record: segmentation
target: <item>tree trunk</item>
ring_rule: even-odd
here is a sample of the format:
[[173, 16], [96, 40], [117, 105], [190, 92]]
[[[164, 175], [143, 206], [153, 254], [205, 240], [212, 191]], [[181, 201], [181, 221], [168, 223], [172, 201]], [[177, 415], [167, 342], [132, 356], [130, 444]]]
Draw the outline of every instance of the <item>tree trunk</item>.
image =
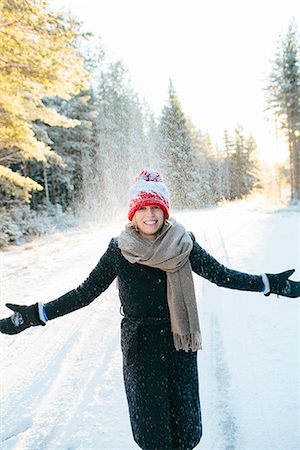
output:
[[300, 200], [300, 140], [296, 138], [294, 129], [291, 129], [289, 133], [289, 144], [290, 166], [291, 192], [291, 200]]
[[44, 187], [46, 199], [46, 200], [48, 204], [50, 199], [49, 196], [49, 191], [48, 180], [47, 175], [46, 166], [47, 165], [43, 164], [43, 171], [44, 183]]
[[294, 141], [293, 161], [294, 173], [294, 199], [296, 200], [300, 200], [300, 140], [296, 138]]

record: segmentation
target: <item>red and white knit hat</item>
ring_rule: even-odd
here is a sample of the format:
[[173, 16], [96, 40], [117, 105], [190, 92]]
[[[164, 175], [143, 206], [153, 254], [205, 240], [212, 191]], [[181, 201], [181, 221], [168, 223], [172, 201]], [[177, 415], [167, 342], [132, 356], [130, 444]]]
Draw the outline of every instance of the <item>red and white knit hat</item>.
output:
[[147, 206], [159, 206], [163, 211], [167, 220], [169, 217], [169, 207], [170, 209], [169, 193], [167, 188], [163, 182], [161, 175], [155, 170], [143, 170], [135, 179], [135, 183], [131, 187], [129, 192], [130, 198], [128, 215], [128, 219], [131, 221], [136, 211], [140, 208]]

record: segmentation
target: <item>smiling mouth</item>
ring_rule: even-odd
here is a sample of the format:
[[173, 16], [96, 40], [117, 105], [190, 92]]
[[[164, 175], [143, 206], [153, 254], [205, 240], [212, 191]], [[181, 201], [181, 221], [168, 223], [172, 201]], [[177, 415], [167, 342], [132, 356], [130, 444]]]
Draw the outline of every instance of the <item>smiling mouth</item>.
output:
[[147, 225], [155, 225], [157, 222], [157, 220], [153, 220], [151, 221], [145, 221], [144, 223]]

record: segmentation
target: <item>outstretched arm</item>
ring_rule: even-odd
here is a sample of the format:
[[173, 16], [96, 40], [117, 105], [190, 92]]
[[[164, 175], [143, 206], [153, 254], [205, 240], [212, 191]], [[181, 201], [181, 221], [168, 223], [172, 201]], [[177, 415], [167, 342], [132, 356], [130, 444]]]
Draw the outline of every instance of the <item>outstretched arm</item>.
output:
[[219, 262], [202, 248], [195, 240], [196, 239], [192, 236], [194, 246], [190, 256], [191, 265], [194, 272], [214, 283], [220, 286], [233, 289], [250, 291], [263, 292], [266, 296], [272, 293], [288, 297], [300, 297], [300, 282], [295, 282], [288, 279], [294, 272], [294, 270], [290, 270], [277, 274], [254, 275], [230, 269]]
[[60, 297], [46, 304], [38, 303], [28, 306], [24, 306], [11, 304], [7, 304], [8, 308], [14, 311], [13, 315], [7, 318], [0, 320], [0, 332], [7, 334], [16, 334], [32, 326], [45, 325], [47, 321], [66, 314], [88, 305], [102, 293], [112, 282], [116, 278], [115, 259], [115, 249], [114, 240], [112, 240], [108, 248], [86, 280], [75, 289], [72, 290]]
[[60, 316], [64, 315], [88, 305], [94, 300], [103, 292], [104, 292], [116, 277], [115, 258], [115, 247], [112, 240], [109, 245], [108, 248], [99, 261], [93, 270], [84, 282], [80, 284], [77, 288], [70, 291], [57, 299], [45, 304], [44, 307], [47, 318], [51, 320]]
[[197, 242], [194, 242], [194, 247], [191, 253], [190, 259], [193, 271], [199, 275], [218, 285], [219, 286], [233, 289], [260, 292], [264, 290], [264, 284], [261, 275], [252, 275], [234, 270], [230, 269], [219, 262], [202, 248]]

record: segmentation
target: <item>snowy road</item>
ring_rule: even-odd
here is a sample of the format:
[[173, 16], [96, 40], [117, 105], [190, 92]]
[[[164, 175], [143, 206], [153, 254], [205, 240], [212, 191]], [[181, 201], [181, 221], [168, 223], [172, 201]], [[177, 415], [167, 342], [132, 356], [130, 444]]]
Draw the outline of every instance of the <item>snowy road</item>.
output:
[[[119, 303], [114, 283], [103, 295], [88, 307], [50, 323], [45, 327], [30, 329], [15, 337], [1, 335], [1, 449], [56, 450], [137, 449], [132, 439], [122, 378], [119, 338]], [[204, 428], [204, 436], [197, 450], [297, 450], [300, 446], [300, 355], [299, 351], [300, 301], [271, 297], [266, 298], [261, 294], [232, 291], [217, 287], [195, 276], [204, 346], [203, 351], [199, 353], [200, 387]], [[252, 201], [194, 212], [174, 214], [176, 218], [195, 234], [199, 243], [224, 264], [236, 269], [252, 273], [277, 272], [290, 268], [297, 268], [293, 279], [300, 279], [300, 218], [299, 207], [277, 210], [262, 203]], [[49, 301], [80, 283], [93, 267], [106, 247], [111, 237], [119, 233], [122, 223], [106, 229], [88, 228], [71, 231], [3, 252], [2, 256], [0, 313], [2, 317], [9, 313], [3, 304], [7, 301], [29, 304], [38, 300]]]

